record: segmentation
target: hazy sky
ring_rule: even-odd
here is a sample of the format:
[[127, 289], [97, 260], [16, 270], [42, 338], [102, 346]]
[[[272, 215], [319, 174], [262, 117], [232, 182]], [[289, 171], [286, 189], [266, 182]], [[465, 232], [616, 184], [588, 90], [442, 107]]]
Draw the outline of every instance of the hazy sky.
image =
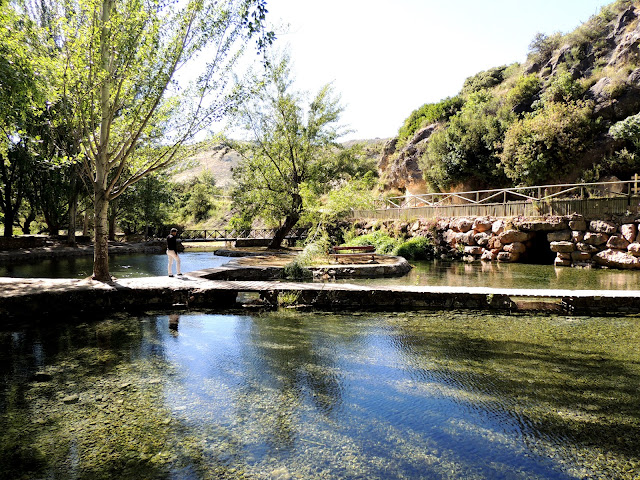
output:
[[548, 34], [571, 31], [611, 1], [603, 0], [361, 0], [267, 0], [270, 20], [289, 25], [288, 33], [279, 33], [278, 46], [289, 45], [297, 89], [314, 92], [331, 81], [346, 107], [342, 120], [355, 132], [344, 138], [363, 139], [392, 137], [411, 112], [425, 103], [435, 102], [458, 93], [466, 77], [493, 67], [525, 60], [529, 45], [537, 32]]

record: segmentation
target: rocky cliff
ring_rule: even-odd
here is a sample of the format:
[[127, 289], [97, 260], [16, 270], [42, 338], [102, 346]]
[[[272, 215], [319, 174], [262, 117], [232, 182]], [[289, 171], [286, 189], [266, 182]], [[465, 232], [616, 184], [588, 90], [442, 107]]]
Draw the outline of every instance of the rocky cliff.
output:
[[[619, 0], [607, 7], [573, 32], [565, 35], [541, 36], [534, 41], [525, 64], [497, 67], [498, 72], [517, 72], [509, 77], [495, 75], [495, 82], [487, 83], [488, 70], [468, 79], [458, 97], [465, 103], [471, 94], [478, 91], [477, 85], [483, 81], [482, 87], [502, 106], [508, 105], [514, 118], [524, 118], [542, 104], [541, 99], [550, 98], [558, 84], [555, 80], [568, 71], [574, 84], [575, 101], [590, 107], [593, 127], [588, 142], [588, 147], [572, 158], [574, 169], [563, 173], [562, 181], [576, 181], [581, 179], [585, 170], [590, 169], [598, 174], [624, 176], [633, 168], [640, 167], [638, 156], [626, 161], [625, 170], [619, 165], [600, 165], [601, 160], [630, 145], [609, 135], [609, 126], [640, 112], [640, 0]], [[426, 119], [407, 135], [388, 141], [379, 160], [379, 168], [386, 190], [413, 193], [432, 191], [437, 187], [429, 183], [421, 168], [432, 134], [449, 126], [449, 118], [426, 123]], [[526, 77], [537, 79], [539, 87], [534, 93], [513, 104], [513, 86]], [[483, 184], [470, 173], [468, 183], [463, 179], [459, 185], [449, 185], [450, 189], [506, 186]], [[504, 131], [501, 138], [494, 139], [489, 154], [498, 158], [504, 138]], [[468, 170], [473, 172], [473, 161], [467, 154]], [[551, 183], [558, 180], [558, 175], [550, 175]], [[498, 159], [495, 168], [502, 168]]]

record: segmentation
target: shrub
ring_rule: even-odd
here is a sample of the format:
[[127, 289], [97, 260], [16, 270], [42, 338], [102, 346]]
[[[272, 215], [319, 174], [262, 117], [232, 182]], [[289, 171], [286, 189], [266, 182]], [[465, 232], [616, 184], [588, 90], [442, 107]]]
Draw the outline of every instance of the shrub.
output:
[[503, 82], [505, 78], [504, 73], [508, 66], [504, 65], [499, 67], [495, 67], [488, 70], [480, 72], [472, 77], [469, 77], [464, 81], [461, 94], [466, 95], [490, 88]]
[[533, 102], [535, 96], [540, 92], [541, 86], [541, 80], [534, 74], [530, 74], [518, 78], [515, 84], [508, 92], [506, 96], [507, 102], [511, 108], [522, 107], [529, 108]]
[[376, 231], [372, 233], [353, 238], [344, 245], [349, 246], [355, 246], [372, 245], [375, 247], [378, 254], [387, 254], [392, 253], [398, 242], [398, 241], [386, 234], [380, 231]]
[[405, 121], [403, 125], [399, 130], [398, 137], [401, 142], [413, 137], [418, 130], [423, 127], [438, 121], [445, 121], [457, 112], [463, 106], [463, 100], [459, 97], [447, 98], [435, 104], [426, 104], [415, 110], [411, 114]]
[[321, 239], [315, 242], [312, 242], [306, 245], [301, 253], [297, 255], [295, 259], [284, 266], [280, 276], [283, 278], [297, 280], [311, 279], [313, 273], [306, 267], [312, 264], [315, 259], [324, 255], [327, 251], [326, 238], [321, 236]]
[[504, 149], [500, 156], [506, 175], [517, 184], [532, 185], [545, 183], [548, 179], [555, 178], [565, 173], [574, 166], [579, 155], [588, 148], [593, 126], [590, 116], [592, 109], [590, 105], [573, 102], [569, 104], [551, 102], [545, 108], [514, 123], [505, 134]]
[[427, 237], [415, 237], [397, 246], [394, 250], [394, 255], [401, 256], [408, 260], [427, 260], [435, 258], [436, 252], [435, 247], [431, 239]]

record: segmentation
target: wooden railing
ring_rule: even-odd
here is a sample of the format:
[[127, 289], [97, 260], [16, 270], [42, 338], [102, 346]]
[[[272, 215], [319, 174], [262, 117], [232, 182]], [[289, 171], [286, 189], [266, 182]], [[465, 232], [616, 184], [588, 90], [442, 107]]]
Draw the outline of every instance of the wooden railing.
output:
[[[185, 230], [180, 233], [181, 240], [196, 241], [234, 241], [240, 239], [262, 239], [273, 238], [276, 229], [230, 229], [224, 228], [222, 229]], [[297, 240], [306, 238], [308, 229], [304, 228], [299, 228], [291, 231], [285, 238], [289, 240]]]
[[399, 219], [468, 216], [482, 216], [509, 217], [521, 215], [528, 216], [538, 216], [550, 214], [565, 215], [576, 213], [590, 215], [637, 213], [640, 188], [640, 178], [636, 175], [633, 180], [575, 184], [564, 184], [471, 191], [466, 192], [432, 193], [377, 199], [374, 210], [353, 210], [353, 218]]

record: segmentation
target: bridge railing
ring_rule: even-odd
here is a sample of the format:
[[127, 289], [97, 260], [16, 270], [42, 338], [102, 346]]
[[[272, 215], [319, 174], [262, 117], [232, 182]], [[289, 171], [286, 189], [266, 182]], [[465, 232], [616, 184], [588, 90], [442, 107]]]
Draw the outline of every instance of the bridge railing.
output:
[[584, 215], [595, 214], [623, 214], [629, 211], [637, 213], [640, 178], [637, 174], [633, 180], [574, 184], [561, 184], [446, 193], [431, 193], [393, 197], [376, 200], [374, 210], [353, 210], [354, 218], [398, 219], [420, 217], [426, 218], [464, 216], [484, 216], [507, 217], [522, 215], [533, 216], [550, 214], [567, 215], [577, 212]]
[[[223, 228], [221, 229], [207, 229], [185, 230], [180, 233], [180, 237], [184, 240], [195, 241], [234, 241], [238, 239], [262, 239], [273, 238], [276, 229], [243, 229]], [[299, 228], [291, 231], [286, 237], [286, 239], [302, 239], [306, 238], [308, 229], [304, 228]]]

